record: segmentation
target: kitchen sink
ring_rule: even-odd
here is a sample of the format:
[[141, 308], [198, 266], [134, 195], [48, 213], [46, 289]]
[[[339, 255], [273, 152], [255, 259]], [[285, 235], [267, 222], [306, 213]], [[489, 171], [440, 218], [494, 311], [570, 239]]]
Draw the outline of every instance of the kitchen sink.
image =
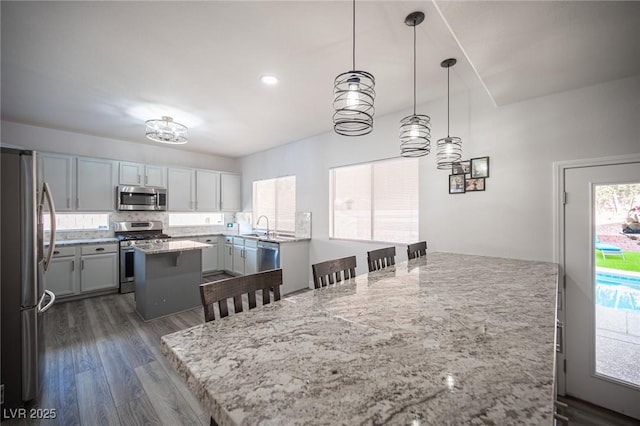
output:
[[261, 237], [265, 237], [265, 235], [264, 234], [250, 233], [246, 233], [248, 234], [243, 234], [240, 236], [245, 237], [254, 237], [258, 238]]
[[262, 232], [262, 234], [256, 233], [248, 233], [240, 235], [243, 237], [250, 238], [254, 238], [258, 239], [262, 241], [267, 241], [278, 242], [289, 241], [296, 238], [295, 236], [285, 235], [280, 235], [268, 236]]

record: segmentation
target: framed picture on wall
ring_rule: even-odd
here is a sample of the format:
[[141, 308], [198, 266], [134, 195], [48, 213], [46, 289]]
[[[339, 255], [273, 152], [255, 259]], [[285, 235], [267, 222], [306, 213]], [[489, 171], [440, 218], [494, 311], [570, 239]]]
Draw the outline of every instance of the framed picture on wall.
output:
[[466, 174], [470, 173], [470, 160], [465, 160], [467, 161], [455, 162], [452, 165], [452, 174], [456, 175], [461, 174]]
[[471, 178], [485, 178], [489, 177], [489, 156], [485, 157], [473, 158], [470, 160], [471, 174]]
[[453, 174], [449, 176], [449, 194], [456, 194], [465, 193], [465, 174]]
[[468, 192], [481, 191], [485, 191], [485, 178], [470, 178], [465, 180], [465, 191]]

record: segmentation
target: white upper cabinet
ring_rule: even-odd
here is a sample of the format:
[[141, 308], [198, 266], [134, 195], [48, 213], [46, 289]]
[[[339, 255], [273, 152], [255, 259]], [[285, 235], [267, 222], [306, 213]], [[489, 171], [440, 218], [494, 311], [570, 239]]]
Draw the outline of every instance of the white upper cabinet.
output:
[[220, 187], [220, 210], [223, 211], [237, 212], [241, 211], [241, 176], [237, 174], [224, 173], [220, 173], [220, 179], [221, 183]]
[[220, 173], [211, 171], [200, 170], [196, 170], [196, 192], [195, 209], [198, 211], [219, 211], [219, 201]]
[[88, 158], [77, 158], [77, 184], [76, 205], [77, 211], [114, 211], [115, 205], [116, 167], [117, 163], [113, 161], [100, 159]]
[[166, 188], [166, 168], [160, 166], [146, 165], [140, 163], [126, 162], [119, 162], [119, 184], [122, 185]]
[[48, 182], [53, 195], [55, 207], [57, 212], [72, 211], [113, 211], [115, 207], [116, 163], [109, 160], [69, 156], [54, 154], [41, 154], [39, 166], [42, 174], [42, 180]]
[[55, 207], [57, 211], [70, 211], [74, 210], [75, 198], [74, 189], [75, 191], [74, 172], [74, 157], [54, 154], [41, 154], [39, 167], [42, 174], [42, 180], [48, 184], [52, 192]]
[[169, 211], [193, 211], [195, 208], [195, 184], [194, 186], [195, 175], [193, 169], [188, 169], [168, 168], [168, 184], [167, 188], [168, 208]]
[[115, 210], [116, 190], [117, 185], [167, 188], [167, 210], [175, 212], [214, 212], [219, 211], [234, 212], [241, 211], [241, 176], [237, 174], [208, 170], [185, 168], [170, 168], [133, 162], [115, 161], [106, 159], [83, 157], [51, 153], [41, 153], [38, 162], [38, 171], [43, 181], [48, 182], [53, 194], [56, 210], [62, 212], [68, 211], [107, 212]]
[[119, 162], [119, 185], [137, 186], [141, 186], [144, 172], [144, 165], [139, 163], [123, 162]]
[[169, 211], [219, 211], [220, 173], [215, 171], [186, 169], [170, 168], [168, 171], [168, 185], [167, 194]]
[[165, 167], [150, 165], [145, 165], [145, 176], [144, 185], [148, 187], [166, 188], [166, 169]]

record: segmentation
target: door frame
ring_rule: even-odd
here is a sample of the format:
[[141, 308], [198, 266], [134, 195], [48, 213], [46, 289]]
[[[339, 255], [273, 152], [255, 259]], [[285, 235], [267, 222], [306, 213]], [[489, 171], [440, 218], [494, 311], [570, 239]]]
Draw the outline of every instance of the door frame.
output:
[[[553, 252], [553, 262], [560, 264], [560, 276], [557, 306], [558, 312], [558, 319], [561, 324], [565, 324], [565, 288], [566, 284], [565, 269], [565, 226], [564, 207], [566, 199], [565, 190], [565, 171], [569, 169], [633, 163], [640, 162], [640, 153], [632, 154], [561, 161], [553, 162], [553, 187], [552, 208], [555, 213], [553, 219], [553, 233], [554, 237]], [[563, 341], [559, 343], [559, 351], [556, 358], [556, 391], [558, 395], [565, 396], [565, 375], [563, 366], [565, 361], [564, 343]], [[562, 339], [564, 339], [564, 329], [562, 329]]]

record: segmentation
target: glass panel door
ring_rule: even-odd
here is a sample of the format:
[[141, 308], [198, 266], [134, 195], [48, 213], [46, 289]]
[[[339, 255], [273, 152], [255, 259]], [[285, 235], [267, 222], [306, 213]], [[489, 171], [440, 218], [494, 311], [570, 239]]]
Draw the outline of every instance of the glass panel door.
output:
[[594, 185], [593, 207], [595, 222], [594, 255], [595, 272], [594, 276], [595, 324], [595, 373], [630, 386], [640, 387], [640, 183], [633, 184]]
[[640, 233], [635, 234], [637, 208], [640, 203], [638, 191], [640, 184], [640, 162], [569, 168], [564, 170], [564, 189], [566, 193], [566, 202], [564, 206], [564, 251], [563, 268], [565, 275], [565, 394], [621, 413], [640, 420], [640, 328], [639, 267]]

